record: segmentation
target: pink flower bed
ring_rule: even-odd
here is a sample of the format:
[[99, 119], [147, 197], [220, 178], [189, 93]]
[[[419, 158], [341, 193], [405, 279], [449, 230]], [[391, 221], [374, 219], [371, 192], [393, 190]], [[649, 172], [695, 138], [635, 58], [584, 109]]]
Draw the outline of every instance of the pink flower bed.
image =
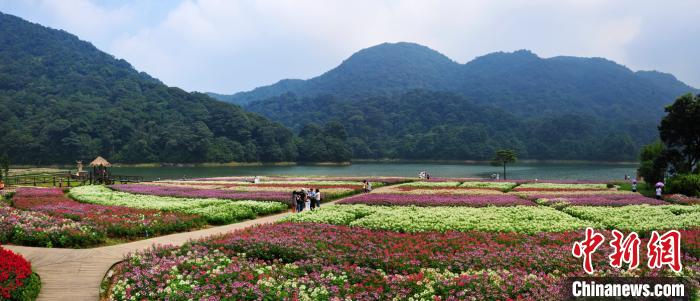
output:
[[[367, 180], [374, 183], [384, 183], [391, 184], [404, 182], [410, 180], [410, 178], [394, 177], [343, 177], [341, 176], [335, 177], [276, 177], [262, 177], [261, 181], [333, 181], [358, 181]], [[252, 181], [253, 176], [239, 176], [235, 177], [227, 177], [205, 178], [195, 178], [189, 180], [196, 181]]]
[[125, 184], [121, 185], [112, 185], [111, 187], [116, 190], [130, 193], [151, 195], [180, 197], [201, 198], [214, 198], [240, 200], [251, 200], [290, 202], [291, 197], [291, 192], [276, 192], [272, 191], [268, 192], [240, 192], [215, 189], [202, 189], [186, 187], [165, 186], [132, 184]]
[[121, 206], [109, 206], [81, 203], [66, 197], [61, 189], [55, 188], [19, 188], [13, 199], [15, 207], [35, 213], [43, 213], [51, 216], [71, 219], [92, 227], [98, 231], [112, 237], [136, 237], [158, 235], [183, 231], [202, 226], [203, 222], [199, 217], [185, 214], [132, 208]]
[[409, 205], [430, 207], [431, 206], [465, 206], [474, 207], [497, 206], [514, 206], [518, 205], [531, 206], [536, 204], [532, 202], [514, 195], [478, 195], [474, 196], [464, 195], [434, 195], [386, 194], [362, 194], [345, 199], [339, 202], [341, 204], [361, 204], [391, 206], [409, 206]]
[[540, 202], [547, 204], [576, 205], [581, 206], [615, 206], [638, 205], [644, 204], [653, 205], [667, 205], [670, 203], [636, 194], [611, 194], [609, 195], [568, 195], [564, 196], [546, 195], [532, 195], [528, 197], [534, 200], [543, 200]]
[[681, 194], [672, 194], [674, 195], [669, 195], [664, 197], [664, 199], [670, 202], [681, 204], [690, 205], [696, 205], [700, 204], [700, 198], [693, 197], [689, 197]]

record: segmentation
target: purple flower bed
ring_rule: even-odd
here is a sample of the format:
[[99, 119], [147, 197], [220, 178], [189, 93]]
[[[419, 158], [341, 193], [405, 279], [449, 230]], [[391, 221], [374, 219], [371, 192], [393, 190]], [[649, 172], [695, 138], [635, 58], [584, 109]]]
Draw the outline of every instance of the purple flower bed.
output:
[[244, 192], [215, 189], [204, 189], [185, 187], [164, 186], [152, 185], [126, 184], [121, 185], [113, 185], [110, 187], [118, 191], [137, 194], [141, 194], [163, 196], [184, 197], [195, 198], [214, 198], [238, 200], [280, 201], [279, 202], [289, 203], [291, 198], [291, 190], [289, 193], [285, 192], [266, 191]]
[[[392, 184], [405, 182], [411, 179], [410, 178], [392, 177], [339, 177], [310, 177], [306, 178], [302, 177], [265, 177], [261, 179], [263, 182], [268, 181], [320, 181], [318, 182], [326, 181], [353, 181], [360, 182], [363, 180], [367, 180], [374, 183], [383, 183]], [[197, 181], [250, 181], [255, 177], [250, 176], [246, 177], [227, 177], [205, 178], [194, 178], [188, 180]]]
[[542, 203], [548, 204], [565, 203], [566, 205], [595, 206], [615, 206], [638, 205], [644, 204], [655, 205], [666, 205], [670, 204], [664, 201], [651, 198], [636, 194], [612, 194], [608, 195], [573, 195], [569, 196], [537, 195], [530, 196], [530, 198], [534, 200], [541, 199], [547, 199], [548, 201]]
[[522, 182], [533, 183], [545, 183], [564, 184], [605, 184], [608, 182], [597, 180], [552, 180], [540, 179], [536, 180], [533, 179], [529, 180], [522, 180]]
[[536, 205], [532, 202], [513, 195], [480, 195], [476, 196], [458, 195], [419, 195], [397, 194], [362, 194], [345, 199], [339, 202], [341, 204], [361, 204], [391, 206], [410, 206], [410, 205], [427, 207], [436, 206], [463, 206], [474, 207], [497, 206], [511, 206], [522, 205], [529, 206]]

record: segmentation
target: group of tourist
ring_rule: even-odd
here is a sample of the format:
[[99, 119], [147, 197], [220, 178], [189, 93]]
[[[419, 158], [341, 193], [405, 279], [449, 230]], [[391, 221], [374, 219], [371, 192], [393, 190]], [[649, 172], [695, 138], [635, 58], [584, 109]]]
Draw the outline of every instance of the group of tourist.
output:
[[[663, 199], [663, 190], [664, 186], [665, 186], [663, 182], [657, 182], [655, 186], [655, 195], [656, 199]], [[638, 184], [636, 179], [631, 180], [631, 188], [632, 192], [637, 192], [638, 190]], [[629, 179], [627, 175], [625, 175], [625, 179]]]
[[295, 206], [295, 212], [301, 212], [305, 210], [313, 210], [316, 208], [320, 208], [321, 198], [322, 200], [320, 189], [309, 189], [303, 188], [299, 191], [292, 191], [292, 201]]
[[[322, 200], [321, 193], [319, 189], [311, 189], [303, 188], [298, 191], [292, 191], [292, 202], [295, 207], [296, 214], [305, 210], [313, 210], [320, 207], [321, 201]], [[362, 191], [367, 193], [372, 191], [372, 183], [367, 180], [362, 180]]]
[[421, 179], [425, 179], [429, 180], [431, 177], [431, 175], [426, 171], [420, 171], [418, 174], [418, 178]]
[[372, 191], [372, 186], [371, 182], [367, 180], [363, 180], [363, 192], [367, 193]]

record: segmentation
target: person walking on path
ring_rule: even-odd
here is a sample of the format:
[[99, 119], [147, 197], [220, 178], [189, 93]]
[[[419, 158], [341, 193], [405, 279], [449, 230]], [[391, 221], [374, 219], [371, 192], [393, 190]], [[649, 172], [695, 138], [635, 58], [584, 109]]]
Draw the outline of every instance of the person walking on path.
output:
[[316, 189], [315, 198], [316, 208], [320, 208], [321, 200], [321, 193], [319, 189]]
[[657, 186], [656, 189], [656, 199], [662, 199], [662, 188], [661, 186]]
[[314, 189], [310, 189], [309, 195], [310, 207], [309, 209], [312, 210], [314, 210], [316, 206], [315, 207], [315, 203], [316, 193]]
[[367, 180], [363, 180], [362, 184], [363, 183], [362, 189], [364, 193], [365, 191], [365, 193], [368, 192], [368, 182]]
[[632, 192], [637, 192], [637, 182], [638, 181], [634, 180], [632, 182]]
[[310, 201], [312, 190], [309, 189], [307, 193], [305, 194], [304, 203], [304, 209], [306, 210], [310, 210]]
[[304, 208], [304, 202], [307, 196], [305, 191], [302, 189], [298, 196], [297, 201], [297, 212], [302, 212]]

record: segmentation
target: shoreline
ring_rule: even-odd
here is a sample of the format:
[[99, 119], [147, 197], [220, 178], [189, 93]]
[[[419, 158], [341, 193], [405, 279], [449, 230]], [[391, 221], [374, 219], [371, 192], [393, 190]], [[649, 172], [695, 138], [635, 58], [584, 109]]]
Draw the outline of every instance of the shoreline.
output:
[[[393, 159], [356, 159], [351, 162], [360, 164], [375, 163], [403, 164], [412, 163], [447, 164], [462, 164], [466, 165], [473, 164], [490, 164], [491, 160], [415, 160]], [[528, 164], [598, 164], [623, 165], [640, 164], [636, 161], [605, 161], [583, 160], [545, 160], [523, 159], [516, 162], [517, 163], [510, 164], [516, 166], [521, 163]]]
[[[350, 166], [354, 164], [434, 164], [457, 165], [491, 164], [491, 161], [485, 160], [415, 160], [393, 159], [357, 159], [349, 162], [245, 162], [211, 163], [143, 163], [125, 164], [115, 163], [112, 167], [123, 168], [143, 168], [182, 167], [256, 167], [273, 166], [277, 167], [292, 166]], [[640, 162], [620, 161], [602, 161], [580, 160], [535, 160], [525, 159], [518, 161], [510, 166], [516, 166], [520, 164], [550, 164], [554, 165], [561, 164], [593, 164], [616, 165], [638, 165]], [[55, 164], [51, 165], [18, 165], [12, 166], [12, 169], [40, 169], [44, 168], [65, 169], [72, 169], [76, 165], [62, 164]]]

